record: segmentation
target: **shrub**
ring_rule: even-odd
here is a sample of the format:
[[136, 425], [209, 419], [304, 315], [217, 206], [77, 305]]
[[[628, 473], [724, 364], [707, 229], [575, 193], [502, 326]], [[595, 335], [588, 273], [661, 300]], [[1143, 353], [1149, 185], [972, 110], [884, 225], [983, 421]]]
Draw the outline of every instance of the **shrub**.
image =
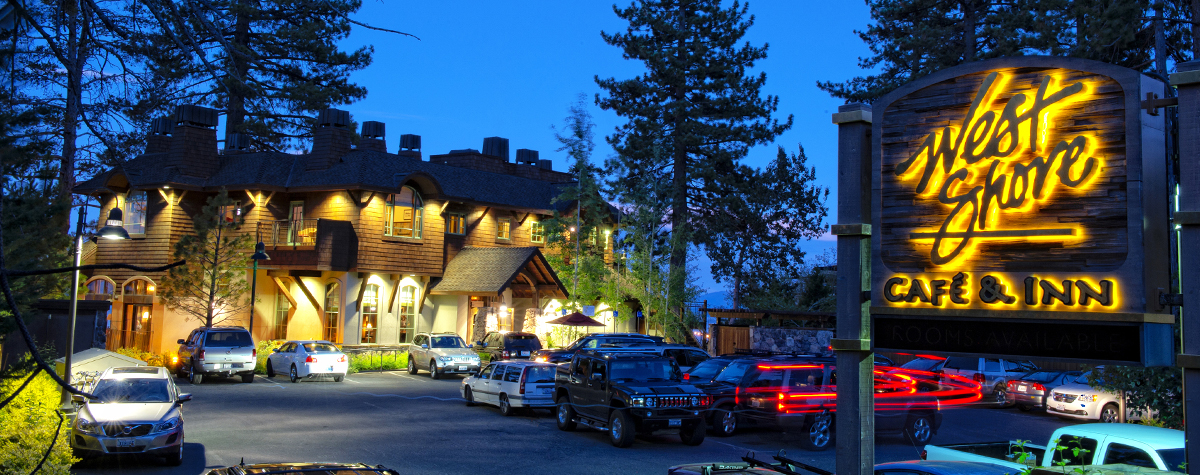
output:
[[131, 357], [145, 362], [149, 366], [162, 366], [170, 369], [174, 369], [177, 362], [175, 359], [175, 353], [158, 353], [158, 354], [140, 350], [135, 348], [119, 348], [114, 351], [122, 355]]
[[407, 367], [408, 357], [407, 351], [403, 353], [392, 351], [376, 351], [368, 350], [349, 354], [349, 366], [348, 373], [352, 374], [364, 371], [391, 370], [399, 370]]
[[262, 340], [257, 343], [257, 360], [255, 369], [255, 373], [260, 374], [266, 374], [265, 365], [266, 365], [267, 357], [272, 353], [274, 349], [279, 348], [287, 340]]
[[[70, 420], [65, 418], [60, 420], [57, 412], [60, 402], [60, 389], [50, 376], [42, 371], [7, 406], [0, 410], [0, 475], [28, 474], [41, 460], [57, 429], [58, 437], [50, 454], [39, 473], [54, 475], [69, 475], [71, 465], [79, 459], [73, 457], [69, 444]], [[6, 374], [0, 375], [0, 400], [7, 398], [23, 383], [32, 370], [31, 365], [18, 364]]]

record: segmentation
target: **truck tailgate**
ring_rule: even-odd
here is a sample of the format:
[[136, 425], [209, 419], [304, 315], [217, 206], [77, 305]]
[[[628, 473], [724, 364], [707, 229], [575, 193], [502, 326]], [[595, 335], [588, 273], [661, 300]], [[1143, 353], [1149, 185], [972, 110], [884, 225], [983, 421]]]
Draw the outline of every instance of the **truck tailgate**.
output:
[[204, 349], [204, 363], [247, 363], [254, 364], [256, 361], [253, 347], [209, 347]]

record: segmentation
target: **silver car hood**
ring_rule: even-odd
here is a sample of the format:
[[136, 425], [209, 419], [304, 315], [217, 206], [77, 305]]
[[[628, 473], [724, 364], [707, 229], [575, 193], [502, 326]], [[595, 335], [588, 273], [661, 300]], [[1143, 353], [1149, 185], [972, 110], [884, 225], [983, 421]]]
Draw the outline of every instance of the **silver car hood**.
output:
[[432, 348], [428, 351], [440, 356], [478, 356], [474, 350], [469, 348]]
[[112, 422], [159, 421], [174, 411], [176, 407], [174, 403], [87, 403], [83, 409], [94, 422]]

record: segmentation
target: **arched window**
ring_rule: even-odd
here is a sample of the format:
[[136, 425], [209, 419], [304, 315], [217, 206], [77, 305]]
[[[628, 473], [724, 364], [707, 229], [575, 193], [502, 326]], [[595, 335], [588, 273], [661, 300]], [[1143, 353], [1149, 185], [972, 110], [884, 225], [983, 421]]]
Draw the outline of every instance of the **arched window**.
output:
[[379, 309], [378, 305], [379, 297], [379, 286], [375, 284], [368, 284], [363, 294], [360, 328], [361, 328], [361, 334], [360, 343], [377, 343], [376, 334], [377, 336]]
[[414, 327], [417, 317], [417, 287], [409, 285], [400, 288], [398, 297], [399, 303], [399, 343], [408, 343], [414, 332]]
[[115, 290], [115, 284], [111, 280], [101, 277], [90, 280], [87, 284], [87, 298], [90, 299], [94, 298], [106, 300], [111, 298]]
[[406, 186], [398, 193], [388, 195], [385, 228], [384, 234], [388, 236], [415, 238], [421, 238], [422, 234], [423, 202], [418, 192], [412, 187]]
[[324, 305], [325, 318], [324, 321], [324, 339], [331, 342], [338, 343], [338, 323], [340, 320], [340, 303], [341, 289], [338, 283], [327, 284]]
[[141, 278], [137, 278], [126, 282], [123, 288], [123, 293], [126, 295], [154, 295], [156, 287], [153, 283], [146, 279]]

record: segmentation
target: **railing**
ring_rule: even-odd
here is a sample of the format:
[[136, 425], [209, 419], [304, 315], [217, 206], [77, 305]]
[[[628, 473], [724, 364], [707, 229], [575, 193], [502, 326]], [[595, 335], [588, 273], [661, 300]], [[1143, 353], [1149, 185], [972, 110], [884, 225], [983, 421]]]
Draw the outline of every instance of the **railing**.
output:
[[317, 218], [294, 220], [258, 221], [257, 226], [258, 240], [263, 242], [267, 246], [314, 246], [316, 242], [317, 228]]

